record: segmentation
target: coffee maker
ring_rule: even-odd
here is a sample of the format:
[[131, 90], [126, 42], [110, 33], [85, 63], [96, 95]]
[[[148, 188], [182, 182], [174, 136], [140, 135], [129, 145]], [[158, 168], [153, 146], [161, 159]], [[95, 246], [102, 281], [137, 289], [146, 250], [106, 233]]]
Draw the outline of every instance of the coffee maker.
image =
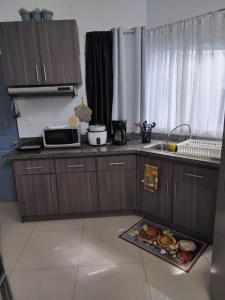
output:
[[116, 145], [125, 145], [127, 142], [126, 129], [126, 125], [127, 121], [125, 120], [113, 120], [112, 123], [112, 129], [113, 133], [112, 138], [112, 143]]

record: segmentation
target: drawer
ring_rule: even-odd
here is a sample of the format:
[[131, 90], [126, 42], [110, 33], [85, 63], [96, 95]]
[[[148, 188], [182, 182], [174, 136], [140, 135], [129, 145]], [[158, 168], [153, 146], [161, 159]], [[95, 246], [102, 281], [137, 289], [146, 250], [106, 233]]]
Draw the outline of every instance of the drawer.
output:
[[189, 165], [183, 165], [175, 164], [174, 167], [174, 176], [175, 180], [176, 178], [180, 180], [193, 181], [209, 185], [210, 186], [217, 186], [218, 182], [219, 171], [202, 167], [197, 167]]
[[40, 160], [36, 159], [38, 160], [30, 160], [20, 161], [16, 161], [13, 163], [15, 176], [16, 175], [22, 175], [41, 174], [48, 174], [55, 173], [55, 169], [54, 160]]
[[59, 173], [70, 173], [90, 171], [96, 171], [96, 166], [95, 159], [93, 158], [72, 158], [70, 159], [60, 159], [56, 160], [56, 172]]
[[105, 170], [113, 170], [132, 169], [136, 169], [136, 156], [134, 155], [121, 155], [117, 156], [113, 156], [101, 157], [97, 158], [97, 168], [102, 171]]

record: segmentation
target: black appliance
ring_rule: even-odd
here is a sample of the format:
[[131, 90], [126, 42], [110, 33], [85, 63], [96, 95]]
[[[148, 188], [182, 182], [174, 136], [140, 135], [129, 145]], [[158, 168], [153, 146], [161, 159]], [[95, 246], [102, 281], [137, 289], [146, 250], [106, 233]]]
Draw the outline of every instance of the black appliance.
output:
[[112, 123], [112, 129], [113, 133], [112, 138], [112, 143], [116, 145], [125, 145], [127, 143], [126, 126], [127, 121], [125, 120], [113, 120]]
[[15, 146], [15, 149], [18, 151], [27, 151], [40, 150], [43, 146], [43, 142], [26, 141], [17, 141], [15, 142], [14, 142], [12, 146]]
[[0, 300], [13, 300], [12, 292], [11, 291], [8, 280], [3, 264], [1, 254], [0, 256]]

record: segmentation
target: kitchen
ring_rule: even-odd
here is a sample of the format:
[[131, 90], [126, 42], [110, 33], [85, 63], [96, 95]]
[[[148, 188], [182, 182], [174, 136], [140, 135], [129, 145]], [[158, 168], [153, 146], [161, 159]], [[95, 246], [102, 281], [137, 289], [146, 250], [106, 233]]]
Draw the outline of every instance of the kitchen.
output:
[[[223, 156], [222, 139], [224, 112], [223, 100], [224, 78], [223, 70], [225, 45], [223, 40], [224, 2], [219, 0], [206, 3], [200, 0], [192, 4], [174, 0], [146, 1], [95, 1], [75, 1], [39, 3], [30, 1], [10, 6], [3, 0], [0, 16], [1, 78], [0, 82], [1, 104], [0, 146], [1, 156], [0, 204], [2, 219], [2, 253], [9, 293], [8, 299], [106, 299], [177, 299], [188, 297], [199, 299], [223, 299], [223, 275], [221, 254], [224, 248], [219, 238], [223, 228], [217, 210], [222, 209], [223, 177]], [[20, 13], [25, 18], [22, 22], [18, 11], [21, 5], [25, 7]], [[184, 50], [185, 56], [179, 55], [176, 48]], [[190, 39], [198, 28], [199, 34]], [[208, 33], [214, 32], [215, 40]], [[212, 249], [213, 259], [211, 268]]]

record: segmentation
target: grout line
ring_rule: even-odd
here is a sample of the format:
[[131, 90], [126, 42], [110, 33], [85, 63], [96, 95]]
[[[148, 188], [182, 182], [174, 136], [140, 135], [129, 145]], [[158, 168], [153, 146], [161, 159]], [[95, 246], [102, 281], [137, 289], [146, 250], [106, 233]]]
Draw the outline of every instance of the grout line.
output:
[[29, 241], [34, 230], [34, 227], [36, 226], [34, 226], [30, 233], [29, 234], [29, 235], [23, 247], [17, 257], [14, 264], [13, 265], [12, 270], [11, 268], [10, 274], [13, 272], [19, 260], [22, 255], [23, 252]]
[[[153, 300], [153, 298], [151, 294], [151, 290], [149, 284], [147, 276], [147, 273], [145, 267], [144, 262], [142, 258], [142, 256], [141, 256], [142, 264], [145, 275], [146, 283], [147, 281], [148, 291], [150, 296], [150, 300]], [[141, 255], [141, 253], [139, 254]]]
[[12, 272], [14, 273], [34, 271], [40, 271], [55, 270], [72, 269], [83, 269], [81, 268], [103, 267], [119, 265], [133, 265], [140, 264], [141, 266], [141, 261], [135, 261], [137, 262], [121, 263], [108, 264], [100, 265], [93, 265], [79, 266], [79, 267], [75, 265], [73, 266], [52, 267], [40, 268], [25, 269], [15, 270]]
[[29, 272], [44, 271], [52, 271], [50, 270], [54, 271], [68, 269], [74, 270], [77, 267], [75, 266], [65, 266], [63, 267], [54, 267], [50, 268], [48, 267], [44, 268], [40, 268], [26, 269], [14, 270], [13, 273], [24, 273]]
[[84, 237], [84, 231], [85, 219], [83, 219], [83, 224], [82, 228], [81, 239], [78, 255], [78, 259], [77, 263], [76, 268], [75, 280], [73, 290], [73, 300], [75, 300], [76, 296], [77, 281], [78, 279], [78, 272], [79, 268], [78, 268], [80, 260], [81, 251]]

